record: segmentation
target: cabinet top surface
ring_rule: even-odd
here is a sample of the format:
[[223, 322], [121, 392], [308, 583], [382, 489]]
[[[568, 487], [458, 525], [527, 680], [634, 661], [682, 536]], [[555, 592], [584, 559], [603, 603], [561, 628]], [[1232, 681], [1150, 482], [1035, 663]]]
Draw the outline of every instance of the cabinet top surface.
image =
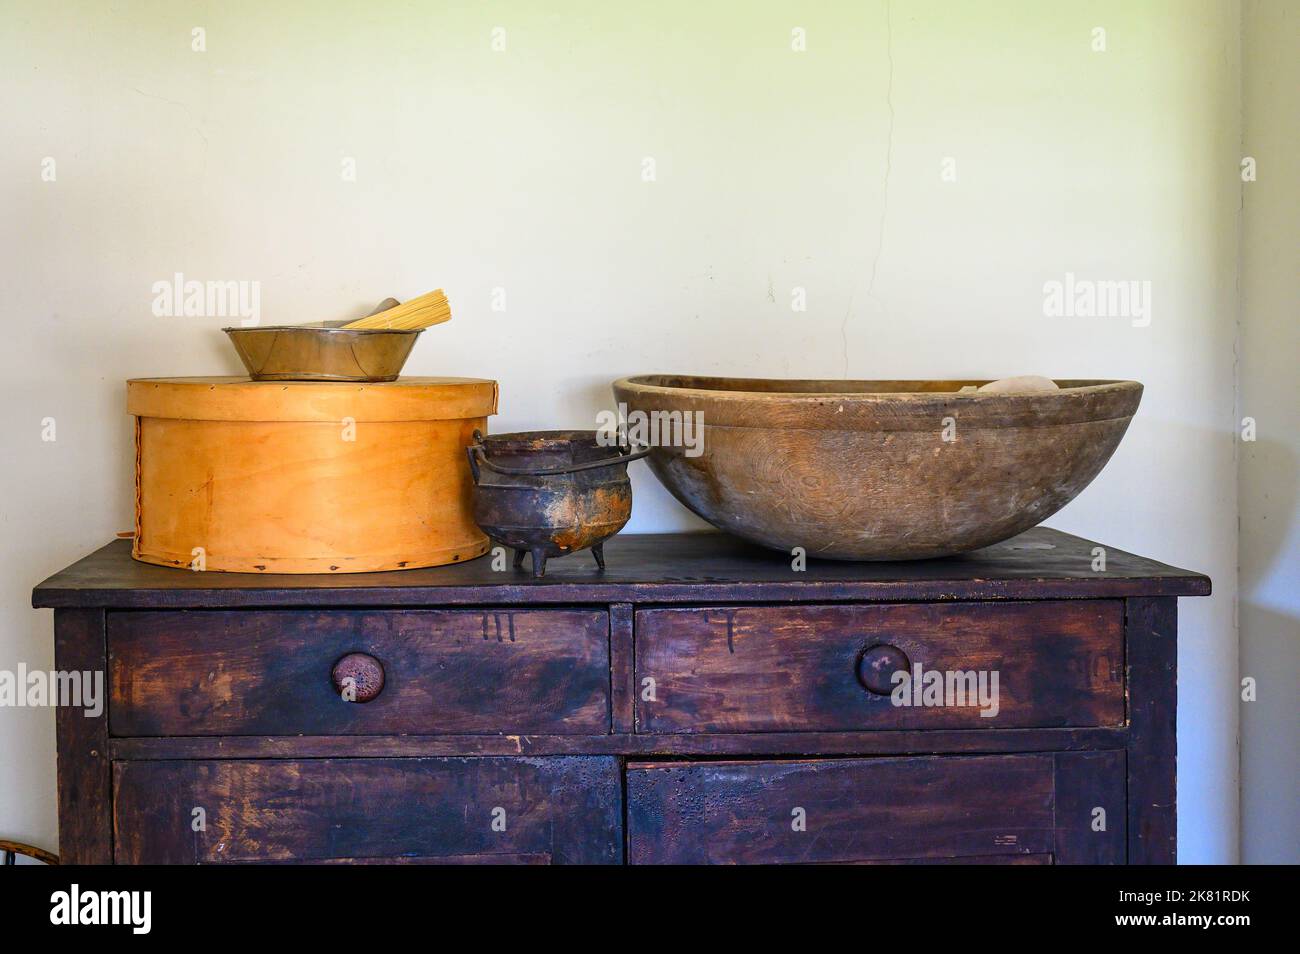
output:
[[42, 582], [32, 593], [35, 607], [166, 608], [170, 607], [381, 606], [634, 602], [673, 603], [799, 601], [1082, 598], [1209, 595], [1209, 578], [1106, 546], [1104, 570], [1094, 570], [1096, 543], [1042, 526], [999, 544], [952, 558], [902, 562], [845, 562], [808, 560], [806, 570], [793, 570], [791, 556], [759, 548], [720, 533], [619, 535], [605, 543], [607, 570], [600, 572], [587, 552], [551, 560], [542, 580], [489, 555], [465, 563], [431, 568], [367, 574], [290, 575], [201, 572], [143, 564], [130, 558], [130, 540], [116, 540]]

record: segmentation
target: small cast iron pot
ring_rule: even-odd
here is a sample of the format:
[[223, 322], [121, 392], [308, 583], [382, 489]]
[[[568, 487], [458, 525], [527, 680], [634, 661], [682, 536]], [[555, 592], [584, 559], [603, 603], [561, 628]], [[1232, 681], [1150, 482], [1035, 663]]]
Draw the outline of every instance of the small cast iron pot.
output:
[[604, 569], [603, 542], [620, 530], [631, 516], [632, 494], [626, 465], [649, 454], [649, 448], [634, 451], [614, 445], [602, 447], [595, 431], [522, 432], [485, 437], [475, 430], [473, 444], [466, 448], [474, 481], [473, 512], [476, 523], [491, 538], [514, 549], [514, 567], [521, 567], [525, 553], [532, 553], [533, 576], [543, 577], [547, 558], [590, 548], [600, 570]]

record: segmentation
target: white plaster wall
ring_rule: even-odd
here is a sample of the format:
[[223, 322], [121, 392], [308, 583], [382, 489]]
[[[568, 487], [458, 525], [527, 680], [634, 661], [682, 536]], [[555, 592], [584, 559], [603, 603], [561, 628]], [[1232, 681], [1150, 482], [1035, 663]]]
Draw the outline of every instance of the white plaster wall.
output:
[[1300, 683], [1300, 453], [1300, 372], [1300, 273], [1296, 268], [1300, 241], [1300, 7], [1282, 0], [1250, 0], [1243, 4], [1242, 37], [1244, 123], [1242, 152], [1256, 160], [1256, 180], [1244, 185], [1241, 245], [1241, 324], [1238, 373], [1240, 417], [1254, 419], [1255, 439], [1239, 444], [1241, 675], [1255, 680], [1256, 698], [1241, 704], [1241, 787], [1242, 861], [1249, 863], [1295, 864], [1300, 861], [1300, 804], [1296, 795], [1300, 773], [1300, 722], [1297, 718], [1297, 687]]

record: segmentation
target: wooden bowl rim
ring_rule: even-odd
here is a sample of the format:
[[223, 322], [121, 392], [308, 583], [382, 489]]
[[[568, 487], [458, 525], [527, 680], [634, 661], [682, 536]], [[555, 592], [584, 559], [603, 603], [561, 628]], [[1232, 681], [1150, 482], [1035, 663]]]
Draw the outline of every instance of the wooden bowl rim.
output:
[[1144, 386], [1138, 381], [1122, 379], [1053, 379], [1060, 389], [1053, 391], [999, 392], [881, 389], [858, 387], [837, 390], [763, 389], [698, 387], [660, 384], [660, 380], [671, 379], [754, 384], [790, 385], [834, 383], [849, 385], [918, 385], [938, 383], [977, 387], [1000, 379], [860, 379], [803, 379], [747, 378], [705, 375], [644, 374], [624, 377], [614, 382], [614, 387], [656, 394], [688, 395], [717, 400], [803, 402], [820, 403], [830, 399], [859, 401], [876, 399], [917, 401], [930, 400], [993, 400], [1034, 399], [1066, 396], [1084, 396], [1109, 392], [1139, 390]]
[[[949, 384], [955, 387], [988, 382], [927, 379], [884, 381], [831, 381], [812, 379], [759, 379], [682, 375], [639, 375], [620, 379], [612, 385], [617, 398], [642, 410], [700, 412], [702, 425], [764, 429], [804, 429], [859, 431], [924, 431], [936, 429], [948, 415], [961, 420], [963, 426], [981, 428], [1040, 427], [1132, 419], [1144, 391], [1140, 382], [1124, 380], [1060, 379], [1061, 390], [1022, 393], [898, 390], [899, 386]], [[710, 383], [734, 382], [742, 387], [735, 390], [659, 384], [663, 380]], [[845, 385], [856, 390], [797, 391], [799, 385]]]

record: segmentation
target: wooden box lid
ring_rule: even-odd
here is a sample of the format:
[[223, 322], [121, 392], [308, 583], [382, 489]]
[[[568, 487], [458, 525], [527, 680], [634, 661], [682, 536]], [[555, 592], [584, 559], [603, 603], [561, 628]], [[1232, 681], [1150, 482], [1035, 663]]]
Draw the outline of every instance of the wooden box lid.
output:
[[443, 420], [485, 417], [497, 413], [498, 382], [485, 379], [450, 377], [404, 377], [392, 382], [368, 383], [270, 381], [256, 382], [247, 377], [221, 376], [131, 379], [127, 383], [127, 412], [138, 417], [195, 420], [278, 422], [337, 422], [348, 417], [360, 422]]

